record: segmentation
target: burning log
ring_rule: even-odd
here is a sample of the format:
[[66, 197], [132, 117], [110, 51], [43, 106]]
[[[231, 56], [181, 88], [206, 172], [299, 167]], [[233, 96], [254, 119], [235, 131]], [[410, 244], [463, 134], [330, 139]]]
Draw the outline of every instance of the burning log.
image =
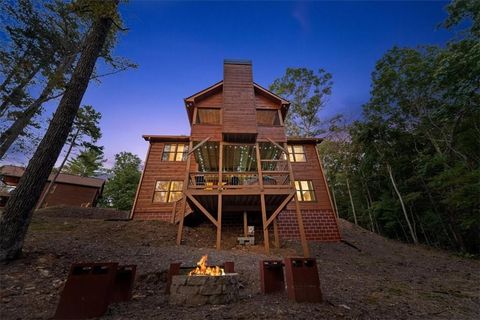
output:
[[221, 268], [218, 266], [211, 267], [207, 266], [208, 255], [204, 255], [197, 263], [197, 267], [188, 274], [190, 276], [224, 276], [225, 274], [224, 268]]

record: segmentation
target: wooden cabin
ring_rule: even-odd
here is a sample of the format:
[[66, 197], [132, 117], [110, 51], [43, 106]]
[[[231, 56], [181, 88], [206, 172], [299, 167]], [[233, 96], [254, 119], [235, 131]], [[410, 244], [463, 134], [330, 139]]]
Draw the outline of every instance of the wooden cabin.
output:
[[142, 136], [149, 144], [145, 165], [131, 214], [133, 219], [156, 219], [178, 224], [177, 244], [181, 242], [184, 224], [195, 225], [199, 220], [210, 221], [216, 228], [217, 248], [221, 247], [222, 228], [237, 228], [239, 234], [244, 233], [247, 225], [256, 225], [256, 236], [260, 236], [268, 252], [272, 234], [275, 245], [279, 245], [281, 239], [301, 239], [304, 247], [304, 254], [308, 255], [307, 241], [340, 241], [338, 226], [316, 146], [322, 141], [317, 138], [299, 138], [286, 136], [283, 120], [287, 114], [290, 103], [254, 82], [251, 62], [225, 60], [223, 80], [189, 97], [184, 99], [191, 130], [190, 136], [146, 135]]
[[[89, 207], [95, 207], [99, 198], [102, 194], [105, 181], [104, 179], [85, 177], [61, 173], [58, 176], [54, 184], [45, 198], [42, 207], [48, 207], [62, 205], [68, 206]], [[16, 187], [25, 170], [23, 167], [8, 165], [0, 167], [0, 181], [1, 185], [0, 198], [0, 207], [4, 207], [11, 193]], [[53, 172], [49, 177], [42, 192], [42, 196], [54, 175]]]

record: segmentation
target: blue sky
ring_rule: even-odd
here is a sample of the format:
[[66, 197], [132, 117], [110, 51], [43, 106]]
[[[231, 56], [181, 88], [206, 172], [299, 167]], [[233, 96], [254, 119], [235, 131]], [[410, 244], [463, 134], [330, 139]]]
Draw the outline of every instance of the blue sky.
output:
[[100, 143], [104, 146], [109, 165], [113, 164], [113, 155], [121, 151], [131, 151], [144, 159], [148, 144], [141, 138], [141, 134], [189, 134], [189, 127], [183, 102], [184, 98], [222, 79], [223, 59], [252, 59], [255, 81], [266, 87], [285, 72], [287, 67], [323, 68], [332, 73], [334, 82], [333, 93], [320, 116], [325, 119], [337, 113], [344, 113], [349, 119], [360, 116], [361, 105], [369, 99], [370, 77], [376, 61], [392, 46], [415, 46], [425, 44], [444, 44], [452, 35], [436, 26], [446, 18], [445, 7], [447, 3], [439, 1], [421, 2], [416, 1], [400, 2], [381, 1], [359, 2], [170, 2], [132, 0], [121, 9], [125, 24], [130, 30], [119, 38], [115, 53], [139, 64], [138, 69], [104, 78], [101, 84], [91, 83], [82, 103], [92, 105], [103, 114], [102, 123], [103, 137]]

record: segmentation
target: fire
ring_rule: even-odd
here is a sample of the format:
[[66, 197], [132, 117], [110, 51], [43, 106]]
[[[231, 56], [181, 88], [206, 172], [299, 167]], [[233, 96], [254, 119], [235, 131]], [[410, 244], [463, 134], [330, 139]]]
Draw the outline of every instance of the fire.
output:
[[204, 275], [213, 276], [220, 276], [225, 275], [224, 269], [217, 266], [211, 267], [207, 266], [207, 263], [208, 255], [204, 255], [197, 264], [197, 267], [189, 273], [189, 276], [200, 276]]

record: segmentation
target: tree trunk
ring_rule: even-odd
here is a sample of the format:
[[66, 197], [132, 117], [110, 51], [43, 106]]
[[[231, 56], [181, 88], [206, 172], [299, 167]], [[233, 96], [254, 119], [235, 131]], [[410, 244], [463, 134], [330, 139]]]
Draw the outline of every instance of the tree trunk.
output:
[[12, 145], [24, 131], [26, 127], [30, 124], [32, 119], [40, 110], [43, 103], [49, 100], [49, 97], [53, 91], [56, 85], [56, 79], [65, 73], [65, 71], [75, 62], [75, 54], [72, 54], [63, 61], [56, 70], [54, 74], [50, 79], [38, 98], [23, 112], [18, 117], [6, 131], [1, 134], [0, 139], [0, 161], [4, 156]]
[[350, 188], [349, 183], [348, 177], [346, 178], [347, 188], [349, 195], [351, 205], [354, 218], [354, 222], [357, 226], [358, 225], [356, 213], [354, 204]]
[[53, 178], [50, 182], [45, 191], [42, 195], [36, 206], [36, 210], [40, 209], [46, 197], [49, 193], [65, 164], [75, 144], [75, 141], [78, 136], [80, 132], [80, 127], [76, 132], [72, 139], [72, 141], [63, 160], [61, 164]]
[[39, 145], [17, 187], [7, 203], [0, 222], [0, 261], [16, 258], [20, 255], [27, 230], [30, 223], [34, 208], [51, 171], [66, 141], [86, 90], [97, 59], [104, 44], [108, 33], [112, 25], [113, 19], [104, 16], [96, 19], [85, 41], [85, 45], [71, 79], [55, 113], [47, 131]]
[[367, 205], [367, 209], [369, 217], [370, 223], [370, 228], [372, 232], [375, 232], [374, 227], [374, 223], [372, 217], [371, 210], [371, 206], [368, 198], [365, 194], [365, 197]]
[[387, 165], [387, 169], [391, 182], [396, 193], [399, 199], [403, 213], [409, 229], [414, 244], [418, 244], [418, 240], [416, 235], [413, 229], [404, 204], [402, 195], [401, 194], [398, 189], [392, 173], [392, 169], [390, 165], [388, 163]]
[[419, 218], [419, 222], [420, 228], [424, 236], [425, 241], [427, 245], [431, 246], [431, 244], [427, 235], [427, 233], [426, 233], [422, 223], [420, 219]]

